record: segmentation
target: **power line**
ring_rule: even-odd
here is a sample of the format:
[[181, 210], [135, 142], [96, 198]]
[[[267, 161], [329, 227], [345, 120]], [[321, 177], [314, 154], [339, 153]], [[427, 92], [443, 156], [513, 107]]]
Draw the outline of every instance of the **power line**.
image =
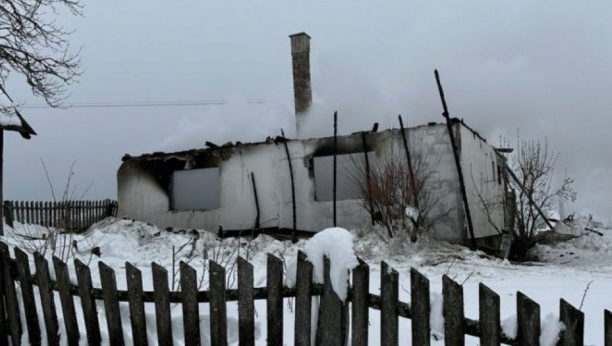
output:
[[[75, 103], [68, 105], [67, 108], [117, 108], [140, 107], [173, 107], [196, 106], [226, 105], [232, 103], [225, 100], [201, 100], [197, 101], [153, 101], [131, 102], [97, 102]], [[29, 105], [27, 104], [20, 107], [23, 109], [34, 109], [51, 108], [48, 104], [33, 104]], [[265, 104], [270, 102], [263, 99], [248, 99], [244, 101], [247, 104]]]

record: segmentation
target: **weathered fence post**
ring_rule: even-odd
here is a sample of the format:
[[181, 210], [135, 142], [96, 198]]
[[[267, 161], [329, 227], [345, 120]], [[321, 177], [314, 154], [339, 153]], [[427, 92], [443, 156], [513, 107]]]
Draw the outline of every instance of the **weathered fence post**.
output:
[[40, 204], [40, 225], [44, 227], [47, 227], [46, 221], [47, 223], [46, 212], [46, 202], [41, 201]]
[[77, 201], [75, 202], [76, 206], [76, 216], [77, 220], [76, 229], [80, 231], [83, 227], [84, 221], [84, 208], [85, 204], [84, 201]]
[[561, 333], [558, 345], [563, 346], [582, 346], [584, 343], [584, 313], [574, 307], [562, 298], [560, 301], [560, 320], [565, 325], [565, 329]]
[[144, 301], [143, 299], [142, 276], [141, 271], [127, 261], [125, 264], [130, 314], [130, 318], [134, 345], [141, 345], [145, 346], [148, 344], [146, 326]]
[[267, 343], [270, 345], [283, 345], [283, 298], [282, 294], [283, 282], [283, 262], [275, 256], [268, 254], [267, 259], [267, 288], [268, 292], [267, 305], [267, 322], [268, 338]]
[[14, 227], [14, 213], [13, 202], [11, 201], [4, 201], [3, 207], [4, 209], [4, 214], [6, 222], [6, 224], [12, 228]]
[[14, 202], [15, 206], [15, 220], [21, 223], [24, 223], [24, 219], [23, 210], [24, 212], [23, 205], [23, 201], [16, 201]]
[[43, 208], [43, 203], [44, 202], [41, 201], [37, 202], [37, 217], [38, 221], [37, 224], [43, 226], [44, 226], [43, 213], [44, 213]]
[[80, 205], [80, 201], [70, 201], [71, 207], [71, 229], [74, 230], [78, 230], [80, 227], [81, 218], [80, 217], [80, 209], [81, 211]]
[[72, 202], [68, 201], [64, 201], [63, 206], [64, 216], [62, 220], [63, 224], [63, 228], [67, 231], [73, 229], [72, 224], [72, 220], [73, 218], [71, 214], [72, 214]]
[[92, 219], [94, 223], [100, 221], [101, 219], [99, 214], [99, 210], [100, 202], [99, 200], [97, 201], [92, 202]]
[[19, 307], [17, 301], [16, 291], [13, 279], [11, 275], [10, 266], [10, 254], [8, 245], [6, 243], [0, 242], [0, 259], [2, 264], [2, 268], [4, 285], [4, 294], [6, 309], [7, 319], [13, 345], [21, 345], [21, 340], [22, 328], [21, 328]]
[[323, 292], [320, 299], [318, 322], [315, 345], [343, 345], [343, 337], [342, 333], [343, 327], [342, 321], [343, 307], [343, 303], [335, 292], [332, 286], [330, 272], [330, 259], [324, 256], [324, 279]]
[[108, 217], [115, 216], [113, 214], [114, 205], [112, 201], [108, 200], [108, 204], [106, 206], [106, 216]]
[[25, 217], [24, 219], [26, 224], [31, 224], [31, 214], [30, 203], [27, 201], [26, 200], [24, 207], [25, 213]]
[[398, 272], [383, 261], [381, 264], [381, 345], [398, 345], [399, 339], [398, 331], [399, 327], [398, 307], [399, 301], [399, 276]]
[[48, 263], [39, 253], [34, 253], [34, 258], [36, 270], [36, 279], [39, 290], [45, 324], [48, 346], [59, 346], [59, 328], [55, 305], [54, 296], [53, 291], [51, 287]]
[[465, 345], [464, 314], [463, 287], [451, 279], [447, 275], [443, 275], [443, 307], [444, 325], [445, 345], [452, 346], [461, 346]]
[[[199, 305], [197, 299], [197, 271], [184, 262], [182, 260], [179, 265], [182, 299], [183, 321], [185, 344], [193, 346], [200, 345]], [[212, 270], [213, 262], [210, 262], [210, 270]], [[211, 310], [211, 324], [213, 319]], [[212, 345], [217, 345], [213, 341]]]
[[28, 255], [18, 248], [14, 248], [14, 252], [17, 266], [17, 270], [21, 292], [25, 316], [30, 345], [41, 345], [41, 333], [39, 325], [37, 310], [31, 278], [32, 278], [30, 270]]
[[99, 322], [96, 307], [96, 303], [94, 297], [92, 296], [93, 286], [89, 267], [77, 259], [75, 259], [74, 263], [76, 271], [78, 286], [79, 297], [81, 298], [81, 302], [87, 335], [89, 345], [101, 345], [101, 338]]
[[604, 310], [604, 330], [605, 346], [612, 346], [612, 312], [608, 310]]
[[56, 282], [60, 297], [60, 302], [61, 302], [64, 321], [68, 341], [68, 345], [73, 346], [79, 345], [79, 340], [80, 336], [73, 298], [71, 291], [71, 286], [68, 269], [66, 264], [56, 257], [53, 257], [53, 262], [56, 275]]
[[117, 289], [116, 279], [114, 270], [104, 263], [102, 262], [98, 262], [105, 310], [110, 344], [119, 346], [124, 345], [124, 340], [122, 326]]
[[43, 226], [44, 226], [43, 213], [43, 202], [39, 201], [37, 203], [37, 210], [36, 208], [37, 216], [37, 224]]
[[209, 269], [210, 302], [211, 340], [211, 345], [227, 345], [227, 318], [226, 295], [226, 275], [224, 267], [210, 260]]
[[518, 326], [517, 343], [523, 346], [539, 346], [540, 329], [540, 306], [535, 302], [521, 292], [517, 292], [517, 322]]
[[411, 305], [412, 339], [413, 345], [428, 346], [430, 345], [430, 293], [429, 280], [415, 269], [411, 267]]
[[167, 270], [159, 264], [152, 262], [151, 266], [152, 270], [154, 291], [155, 309], [157, 332], [159, 345], [172, 345], [173, 341], [172, 334], [171, 320], [169, 295], [168, 276]]
[[32, 224], [36, 224], [36, 225], [40, 224], [39, 219], [39, 202], [35, 201], [33, 201], [31, 202], [32, 208]]
[[5, 299], [4, 276], [4, 272], [2, 264], [2, 259], [0, 255], [0, 345], [8, 345], [8, 341], [9, 329], [8, 322], [6, 316]]
[[58, 203], [57, 201], [53, 201], [51, 204], [51, 220], [50, 227], [57, 227], [58, 223], [57, 221], [58, 215]]
[[312, 320], [311, 322], [312, 310], [312, 294], [311, 289], [313, 273], [313, 266], [307, 259], [306, 254], [298, 250], [297, 259], [296, 281], [295, 285], [296, 289], [295, 308], [295, 326], [294, 330], [296, 346], [310, 346], [311, 342]]
[[480, 340], [481, 346], [498, 346], [501, 344], [500, 337], [501, 332], [500, 327], [500, 299], [499, 295], [480, 282], [479, 287], [479, 310]]
[[51, 221], [52, 219], [52, 202], [45, 202], [45, 222], [46, 222], [45, 226], [47, 227], [51, 227], [52, 225]]
[[253, 266], [248, 261], [241, 257], [238, 257], [238, 291], [239, 295], [238, 300], [239, 324], [239, 344], [248, 346], [255, 344], [254, 319], [254, 294], [253, 271]]
[[87, 224], [89, 225], [88, 227], [92, 225], [96, 222], [98, 221], [95, 217], [95, 209], [96, 205], [95, 202], [91, 201], [89, 201], [88, 204], [88, 215]]
[[358, 258], [359, 264], [352, 272], [353, 279], [352, 302], [352, 324], [351, 337], [353, 346], [367, 346], [368, 342], [369, 310], [369, 266], [365, 262]]

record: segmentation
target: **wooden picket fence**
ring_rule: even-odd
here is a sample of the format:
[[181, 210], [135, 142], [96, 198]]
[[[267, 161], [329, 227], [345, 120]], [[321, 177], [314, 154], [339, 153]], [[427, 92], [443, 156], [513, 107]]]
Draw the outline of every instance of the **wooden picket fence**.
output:
[[71, 231], [76, 231], [86, 229], [95, 223], [109, 216], [117, 216], [117, 202], [109, 199], [104, 200], [92, 201], [76, 201], [54, 202], [30, 201], [5, 201], [3, 206], [7, 224], [12, 227], [15, 220], [21, 223], [41, 225], [47, 227], [55, 227], [65, 229]]
[[[28, 255], [15, 247], [15, 259], [10, 259], [9, 246], [0, 242], [0, 282], [4, 298], [0, 307], [0, 344], [7, 345], [10, 337], [14, 345], [19, 345], [22, 333], [27, 332], [31, 345], [39, 345], [44, 337], [50, 346], [58, 345], [61, 336], [71, 346], [79, 344], [80, 331], [75, 310], [74, 296], [80, 297], [88, 345], [101, 345], [101, 336], [96, 301], [103, 301], [110, 345], [124, 345], [124, 339], [119, 302], [129, 302], [130, 319], [134, 345], [147, 345], [147, 324], [145, 320], [145, 304], [155, 304], [157, 338], [156, 345], [171, 345], [173, 341], [170, 307], [171, 303], [181, 303], [185, 345], [200, 345], [199, 303], [210, 303], [210, 327], [211, 345], [227, 345], [227, 301], [238, 301], [239, 345], [253, 345], [255, 341], [255, 300], [267, 300], [267, 344], [272, 345], [284, 345], [283, 299], [295, 297], [295, 345], [345, 345], [350, 332], [350, 345], [368, 345], [370, 309], [380, 310], [380, 345], [398, 345], [399, 318], [411, 319], [412, 345], [424, 346], [431, 345], [429, 280], [415, 269], [411, 270], [411, 303], [398, 301], [399, 273], [385, 263], [381, 263], [381, 281], [380, 296], [369, 292], [370, 269], [363, 260], [352, 272], [352, 284], [348, 293], [347, 302], [343, 303], [332, 289], [329, 260], [325, 259], [324, 284], [312, 284], [313, 267], [302, 252], [298, 254], [296, 286], [292, 288], [283, 286], [283, 261], [268, 254], [266, 287], [253, 288], [253, 266], [244, 259], [238, 258], [238, 289], [227, 289], [225, 268], [211, 261], [209, 268], [209, 291], [198, 291], [196, 270], [181, 261], [180, 268], [181, 291], [170, 291], [168, 271], [157, 264], [152, 263], [153, 291], [143, 291], [141, 270], [126, 262], [127, 291], [118, 290], [114, 270], [99, 261], [101, 288], [93, 288], [90, 267], [75, 259], [75, 265], [78, 285], [71, 284], [67, 264], [56, 258], [52, 259], [57, 280], [50, 280], [48, 261], [38, 254], [34, 255], [36, 273], [31, 275]], [[500, 297], [484, 285], [480, 284], [480, 321], [465, 318], [462, 286], [444, 275], [443, 280], [444, 339], [445, 345], [464, 345], [466, 334], [480, 338], [480, 345], [538, 345], [540, 332], [540, 309], [538, 304], [519, 292], [517, 297], [518, 337], [513, 339], [503, 335], [500, 328]], [[560, 319], [565, 325], [559, 345], [583, 345], [584, 323], [583, 313], [561, 299]], [[311, 340], [312, 298], [320, 297], [320, 304], [316, 340]], [[605, 310], [606, 346], [612, 346], [612, 313]], [[55, 304], [55, 295], [59, 295], [66, 334], [60, 335]], [[47, 335], [41, 335], [37, 311], [41, 308]], [[17, 301], [16, 282], [20, 285], [23, 306], [22, 310]], [[39, 286], [41, 307], [37, 307], [33, 286]], [[26, 325], [21, 324], [20, 314], [24, 314]]]

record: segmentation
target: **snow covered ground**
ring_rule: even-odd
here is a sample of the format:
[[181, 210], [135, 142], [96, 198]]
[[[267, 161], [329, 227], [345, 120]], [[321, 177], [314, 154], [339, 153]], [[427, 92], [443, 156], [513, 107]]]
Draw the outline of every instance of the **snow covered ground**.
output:
[[[415, 245], [402, 236], [386, 243], [372, 230], [351, 231], [355, 253], [369, 264], [371, 269], [370, 292], [378, 294], [380, 290], [380, 262], [384, 260], [400, 273], [400, 301], [410, 302], [409, 270], [413, 266], [430, 279], [432, 294], [432, 328], [436, 336], [442, 336], [440, 310], [441, 277], [445, 274], [463, 284], [465, 297], [465, 313], [468, 318], [478, 319], [478, 282], [484, 283], [501, 296], [501, 314], [505, 331], [512, 334], [515, 327], [516, 292], [521, 291], [540, 304], [543, 323], [543, 341], [553, 343], [560, 326], [557, 322], [560, 297], [585, 311], [585, 344], [590, 345], [603, 345], [603, 309], [612, 310], [612, 296], [608, 293], [612, 283], [612, 230], [597, 229], [605, 235], [589, 233], [571, 241], [553, 246], [540, 246], [532, 253], [542, 261], [522, 264], [512, 264], [462, 247], [434, 241], [423, 237]], [[215, 235], [202, 231], [179, 234], [162, 231], [153, 226], [129, 220], [108, 219], [96, 225], [86, 234], [75, 236], [78, 250], [73, 256], [91, 265], [94, 285], [100, 286], [97, 262], [102, 261], [116, 270], [119, 289], [126, 289], [125, 262], [130, 262], [142, 270], [144, 290], [152, 290], [151, 262], [155, 262], [165, 267], [172, 276], [174, 246], [176, 269], [180, 260], [188, 262], [205, 278], [201, 289], [206, 289], [206, 259], [214, 260], [226, 267], [229, 274], [228, 286], [236, 286], [234, 261], [238, 255], [248, 258], [254, 267], [254, 283], [256, 287], [265, 286], [266, 254], [271, 253], [284, 260], [289, 265], [295, 260], [298, 249], [305, 249], [308, 253], [325, 252], [319, 247], [304, 241], [294, 244], [278, 241], [266, 236], [261, 236], [255, 239], [228, 239], [221, 241]], [[16, 224], [14, 230], [9, 228], [2, 240], [14, 247], [36, 246], [41, 240], [27, 240], [23, 235], [36, 237], [49, 231], [41, 227]], [[258, 345], [266, 345], [266, 301], [256, 301]], [[228, 305], [228, 336], [231, 344], [237, 344], [237, 304], [231, 301]], [[285, 299], [285, 344], [293, 344], [293, 311], [290, 299]], [[370, 345], [380, 344], [380, 320], [378, 311], [370, 310]], [[176, 345], [183, 342], [180, 303], [172, 307], [174, 337]], [[154, 305], [147, 304], [148, 337], [151, 344], [156, 344]], [[208, 343], [208, 305], [202, 303], [200, 307], [203, 345]], [[126, 344], [132, 344], [127, 302], [121, 304]], [[410, 344], [410, 321], [400, 318], [400, 344]], [[99, 302], [99, 317], [104, 341], [108, 344], [103, 304]], [[346, 267], [354, 263], [349, 254], [343, 253], [336, 262]], [[100, 245], [101, 257], [91, 256], [88, 249]], [[72, 279], [76, 284], [74, 267], [70, 259], [69, 266]], [[478, 345], [478, 339], [467, 337], [467, 345]], [[432, 339], [433, 345], [443, 345], [443, 340]], [[77, 300], [77, 316], [83, 318]], [[340, 237], [337, 242], [346, 242], [346, 237]], [[82, 334], [81, 340], [84, 345], [86, 338]], [[64, 324], [60, 313], [60, 327]], [[28, 341], [24, 334], [24, 345]], [[199, 239], [193, 241], [196, 233]], [[58, 296], [56, 306], [60, 306]]]

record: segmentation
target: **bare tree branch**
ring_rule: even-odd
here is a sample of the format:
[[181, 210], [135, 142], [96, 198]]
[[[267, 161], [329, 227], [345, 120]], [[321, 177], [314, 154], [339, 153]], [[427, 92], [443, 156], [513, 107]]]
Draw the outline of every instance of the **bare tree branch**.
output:
[[[510, 163], [509, 167], [516, 175], [522, 188], [513, 180], [507, 182], [508, 186], [518, 193], [516, 200], [515, 226], [516, 240], [513, 251], [517, 259], [521, 259], [525, 257], [530, 248], [534, 247], [534, 235], [545, 225], [545, 221], [537, 211], [536, 206], [545, 213], [552, 211], [560, 199], [574, 201], [577, 197], [572, 185], [574, 180], [565, 173], [561, 181], [555, 185], [555, 167], [559, 154], [551, 150], [547, 138], [542, 141], [527, 140], [521, 140], [520, 134], [517, 134], [517, 149], [515, 155], [510, 157]], [[485, 192], [474, 182], [476, 189], [475, 194], [481, 209], [489, 219], [489, 223], [499, 231], [491, 217], [493, 213], [505, 207], [502, 199], [488, 199]], [[528, 200], [532, 199], [534, 205]]]
[[79, 55], [81, 50], [72, 53], [67, 38], [71, 33], [52, 20], [53, 15], [57, 15], [60, 8], [66, 9], [73, 15], [82, 15], [82, 6], [78, 0], [8, 0], [0, 2], [0, 95], [5, 95], [11, 103], [0, 105], [0, 113], [13, 116], [18, 106], [13, 101], [6, 89], [6, 83], [11, 73], [22, 75], [35, 96], [42, 97], [50, 107], [61, 107], [66, 96], [66, 86], [74, 83], [81, 72]]

